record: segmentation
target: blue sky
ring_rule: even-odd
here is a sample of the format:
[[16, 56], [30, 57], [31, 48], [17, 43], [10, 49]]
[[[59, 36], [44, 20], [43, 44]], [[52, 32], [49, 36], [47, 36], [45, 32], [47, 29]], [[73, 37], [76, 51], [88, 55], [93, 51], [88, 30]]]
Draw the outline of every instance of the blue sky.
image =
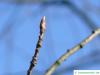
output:
[[[91, 34], [92, 30], [96, 29], [94, 28], [99, 28], [100, 24], [99, 17], [100, 19], [100, 13], [98, 13], [100, 8], [100, 1], [98, 0], [88, 0], [88, 2], [95, 8], [88, 8], [89, 10], [86, 9], [85, 6], [84, 0], [71, 0], [71, 2], [77, 6], [77, 8], [85, 13], [92, 21], [95, 25], [89, 25], [77, 14], [70, 8], [68, 6], [58, 5], [52, 5], [45, 7], [43, 7], [39, 4], [32, 4], [34, 5], [24, 4], [20, 5], [11, 3], [1, 2], [0, 3], [0, 50], [0, 75], [7, 75], [9, 74], [16, 75], [19, 73], [23, 73], [23, 75], [25, 74], [29, 66], [31, 60], [34, 53], [35, 48], [37, 41], [39, 33], [39, 24], [42, 17], [43, 16], [45, 15], [46, 17], [46, 23], [47, 27], [45, 35], [43, 42], [42, 47], [40, 50], [39, 58], [38, 59], [38, 63], [35, 68], [36, 73], [40, 72], [44, 73], [57, 59], [69, 49], [79, 43]], [[99, 67], [100, 63], [99, 57], [100, 49], [99, 45], [100, 37], [98, 36], [88, 44], [81, 50], [74, 54], [59, 67], [58, 68], [54, 74], [55, 75], [66, 75], [67, 73], [72, 74], [74, 69], [100, 69]], [[93, 10], [96, 9], [98, 10]], [[68, 70], [67, 68], [68, 66]]]

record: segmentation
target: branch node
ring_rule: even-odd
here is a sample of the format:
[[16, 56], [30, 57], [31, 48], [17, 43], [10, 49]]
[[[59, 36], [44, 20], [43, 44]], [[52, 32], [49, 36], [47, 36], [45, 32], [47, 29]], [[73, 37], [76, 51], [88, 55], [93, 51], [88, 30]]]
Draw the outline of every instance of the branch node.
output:
[[68, 49], [67, 52], [70, 52], [70, 49]]
[[82, 44], [78, 45], [81, 47], [79, 48], [83, 48], [83, 45]]
[[95, 29], [94, 31], [93, 29], [92, 34], [95, 33]]
[[58, 61], [56, 61], [56, 64], [59, 66], [61, 63]]

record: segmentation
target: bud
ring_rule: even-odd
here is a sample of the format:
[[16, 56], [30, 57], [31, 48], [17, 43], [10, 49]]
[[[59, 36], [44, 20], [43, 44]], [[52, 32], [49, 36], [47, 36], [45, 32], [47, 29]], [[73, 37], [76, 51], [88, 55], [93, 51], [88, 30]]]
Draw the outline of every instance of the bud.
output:
[[44, 16], [41, 21], [40, 25], [40, 29], [43, 33], [45, 31], [46, 27], [46, 25], [45, 16]]

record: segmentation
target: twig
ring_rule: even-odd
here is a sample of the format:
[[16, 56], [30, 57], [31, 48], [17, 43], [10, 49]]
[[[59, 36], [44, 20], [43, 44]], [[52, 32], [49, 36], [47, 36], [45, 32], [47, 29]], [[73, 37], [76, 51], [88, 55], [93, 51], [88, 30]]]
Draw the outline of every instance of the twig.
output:
[[85, 45], [91, 41], [92, 39], [93, 41], [93, 37], [94, 38], [98, 35], [100, 34], [100, 28], [94, 31], [93, 32], [92, 34], [79, 44], [74, 47], [73, 48], [69, 50], [64, 54], [57, 60], [56, 61], [48, 70], [45, 74], [46, 75], [50, 75], [56, 70], [59, 65], [60, 67], [60, 64], [64, 62], [67, 58], [76, 52], [80, 49], [84, 47], [84, 45]]
[[32, 70], [35, 66], [37, 63], [37, 61], [39, 53], [39, 49], [41, 48], [42, 44], [42, 42], [45, 30], [46, 29], [45, 16], [44, 16], [41, 21], [40, 24], [40, 32], [38, 41], [36, 46], [35, 53], [33, 57], [29, 68], [27, 72], [27, 75], [32, 75]]

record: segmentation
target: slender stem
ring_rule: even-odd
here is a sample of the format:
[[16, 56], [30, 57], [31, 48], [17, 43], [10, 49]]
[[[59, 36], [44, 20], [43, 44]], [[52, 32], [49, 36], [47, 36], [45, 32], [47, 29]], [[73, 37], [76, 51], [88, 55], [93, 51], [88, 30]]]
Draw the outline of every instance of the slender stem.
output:
[[35, 53], [33, 57], [29, 68], [27, 72], [27, 75], [32, 75], [32, 70], [35, 66], [37, 63], [37, 61], [39, 53], [39, 49], [41, 48], [42, 44], [42, 42], [45, 30], [46, 29], [45, 16], [44, 16], [41, 21], [40, 24], [40, 32], [38, 41], [36, 46]]
[[69, 50], [64, 54], [57, 60], [56, 61], [48, 70], [45, 74], [46, 75], [50, 75], [56, 70], [59, 65], [60, 67], [60, 64], [64, 62], [67, 58], [76, 52], [80, 49], [84, 47], [84, 45], [85, 45], [91, 41], [92, 39], [93, 41], [93, 37], [94, 38], [98, 35], [100, 34], [100, 29], [96, 29], [98, 30], [93, 31], [93, 33], [79, 44], [74, 47], [73, 48]]

